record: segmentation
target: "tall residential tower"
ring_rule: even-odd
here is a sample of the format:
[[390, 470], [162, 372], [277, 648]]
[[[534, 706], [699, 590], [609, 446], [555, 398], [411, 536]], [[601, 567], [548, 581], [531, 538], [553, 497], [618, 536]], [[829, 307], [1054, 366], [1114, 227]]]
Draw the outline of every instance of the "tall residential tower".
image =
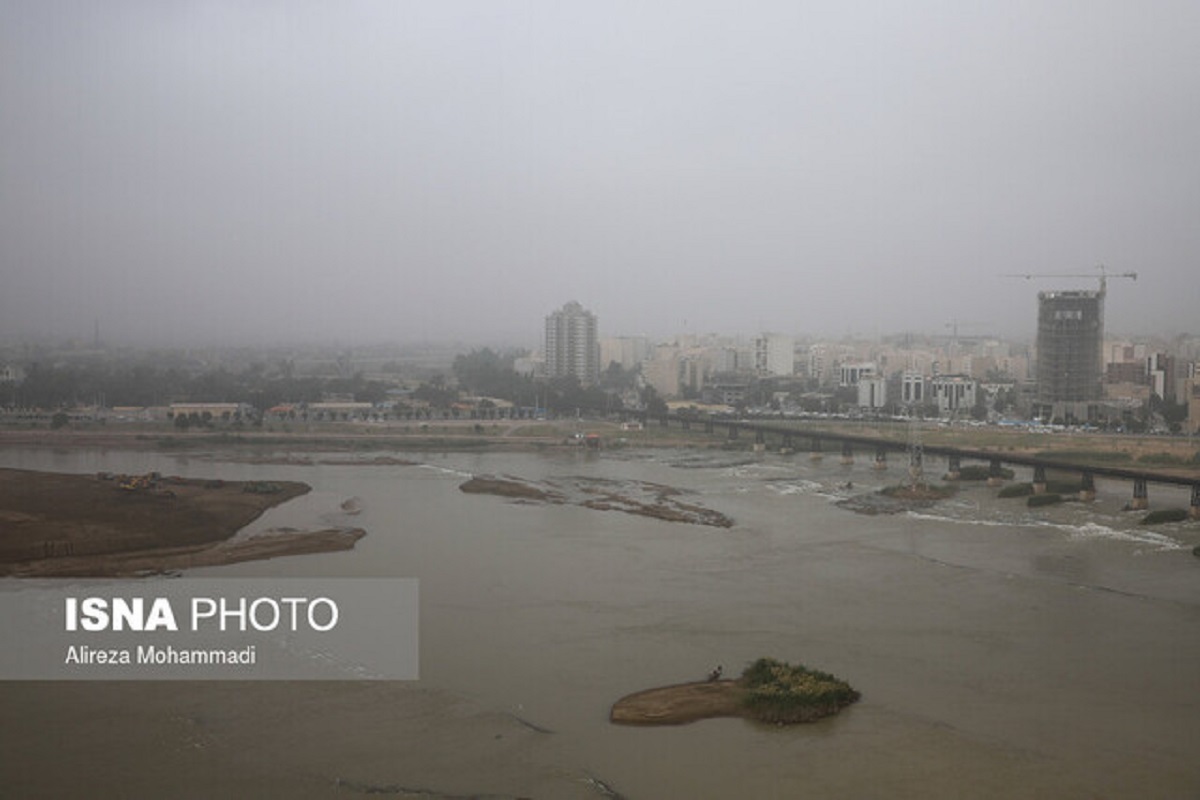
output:
[[571, 301], [545, 318], [545, 361], [547, 378], [574, 376], [584, 385], [596, 383], [599, 378], [599, 349], [597, 320], [594, 314], [584, 309], [579, 303]]

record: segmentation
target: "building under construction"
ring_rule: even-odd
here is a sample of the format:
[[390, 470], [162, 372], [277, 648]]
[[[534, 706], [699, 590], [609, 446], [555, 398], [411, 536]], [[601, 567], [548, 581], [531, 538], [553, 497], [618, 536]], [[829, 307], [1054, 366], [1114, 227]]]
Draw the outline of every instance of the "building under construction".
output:
[[1037, 391], [1034, 411], [1036, 417], [1069, 423], [1095, 419], [1103, 395], [1102, 366], [1105, 290], [1103, 282], [1100, 291], [1040, 291], [1037, 336]]

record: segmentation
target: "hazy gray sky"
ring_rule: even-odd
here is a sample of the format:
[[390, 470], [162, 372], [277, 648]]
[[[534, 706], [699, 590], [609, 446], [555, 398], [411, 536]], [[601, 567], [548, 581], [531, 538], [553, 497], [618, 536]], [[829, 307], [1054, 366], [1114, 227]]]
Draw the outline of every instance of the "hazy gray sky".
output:
[[951, 318], [1031, 336], [1038, 288], [1093, 288], [1095, 281], [1026, 281], [1001, 278], [1003, 272], [1139, 271], [1140, 281], [1110, 281], [1109, 330], [1200, 332], [1200, 3], [1158, 1], [844, 2], [154, 2], [10, 0], [0, 9], [0, 335], [91, 335], [94, 319], [112, 340], [466, 339], [537, 343], [545, 314], [574, 298], [599, 316], [602, 335], [713, 331], [814, 333], [940, 331]]

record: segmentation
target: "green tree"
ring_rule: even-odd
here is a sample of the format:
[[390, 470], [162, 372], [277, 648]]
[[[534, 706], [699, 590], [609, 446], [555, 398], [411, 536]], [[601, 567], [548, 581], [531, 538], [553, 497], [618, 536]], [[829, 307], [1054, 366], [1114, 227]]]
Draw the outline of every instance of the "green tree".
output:
[[618, 361], [611, 361], [607, 368], [601, 373], [599, 382], [602, 387], [609, 390], [621, 391], [633, 388], [636, 383], [638, 368], [626, 370]]
[[660, 416], [668, 413], [668, 407], [666, 403], [652, 386], [647, 386], [642, 389], [640, 399], [647, 413], [654, 416]]
[[988, 417], [988, 409], [986, 393], [980, 389], [976, 393], [976, 401], [970, 411], [972, 419], [979, 421], [986, 421]]
[[444, 379], [439, 381], [440, 376], [436, 376], [431, 382], [421, 384], [413, 393], [413, 398], [427, 403], [434, 408], [443, 409], [447, 408], [458, 399], [458, 392], [444, 387]]

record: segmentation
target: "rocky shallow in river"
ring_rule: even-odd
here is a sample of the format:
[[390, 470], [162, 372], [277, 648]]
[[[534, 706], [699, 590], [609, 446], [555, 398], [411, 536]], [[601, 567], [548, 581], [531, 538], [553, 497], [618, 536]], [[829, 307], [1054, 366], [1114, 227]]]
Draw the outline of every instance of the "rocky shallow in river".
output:
[[919, 485], [915, 487], [903, 486], [887, 487], [877, 492], [856, 495], [837, 501], [836, 506], [858, 513], [868, 515], [893, 514], [928, 508], [940, 501], [955, 494], [953, 488], [938, 486]]
[[585, 477], [538, 481], [530, 481], [512, 476], [476, 476], [460, 485], [460, 490], [466, 493], [490, 494], [510, 498], [518, 501], [576, 505], [597, 510], [611, 510], [669, 521], [728, 528], [733, 526], [733, 520], [722, 513], [681, 499], [687, 493], [674, 487], [634, 480], [619, 480]]

